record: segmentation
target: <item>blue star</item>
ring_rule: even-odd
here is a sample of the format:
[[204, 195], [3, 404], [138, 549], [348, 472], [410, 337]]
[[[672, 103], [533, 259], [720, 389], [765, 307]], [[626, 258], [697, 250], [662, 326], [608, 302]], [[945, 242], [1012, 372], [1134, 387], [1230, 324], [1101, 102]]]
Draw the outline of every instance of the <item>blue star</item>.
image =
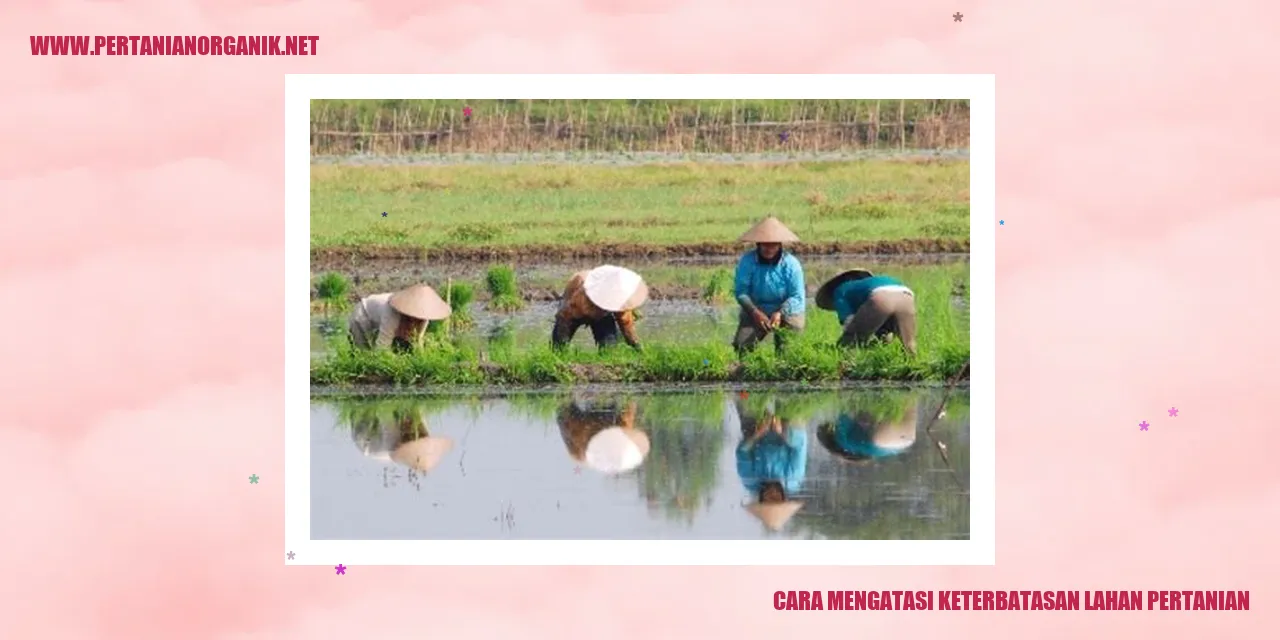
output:
[[[388, 216], [387, 212], [382, 212], [382, 217], [386, 217]], [[1003, 220], [1002, 223], [1003, 225]]]
[[[1004, 220], [1000, 220], [999, 223], [1002, 227], [1005, 223], [1005, 221]], [[385, 216], [385, 213], [384, 214]]]

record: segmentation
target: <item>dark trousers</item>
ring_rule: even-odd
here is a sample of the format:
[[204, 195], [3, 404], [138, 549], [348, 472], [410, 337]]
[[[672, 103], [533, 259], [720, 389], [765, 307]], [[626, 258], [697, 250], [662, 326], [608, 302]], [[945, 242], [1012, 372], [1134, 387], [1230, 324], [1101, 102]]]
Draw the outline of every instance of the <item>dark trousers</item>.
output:
[[579, 328], [584, 324], [590, 326], [594, 340], [598, 347], [604, 348], [616, 345], [618, 340], [619, 328], [614, 314], [609, 314], [598, 320], [592, 321], [581, 320], [573, 321], [558, 321], [553, 329], [552, 346], [557, 349], [566, 347], [571, 341]]

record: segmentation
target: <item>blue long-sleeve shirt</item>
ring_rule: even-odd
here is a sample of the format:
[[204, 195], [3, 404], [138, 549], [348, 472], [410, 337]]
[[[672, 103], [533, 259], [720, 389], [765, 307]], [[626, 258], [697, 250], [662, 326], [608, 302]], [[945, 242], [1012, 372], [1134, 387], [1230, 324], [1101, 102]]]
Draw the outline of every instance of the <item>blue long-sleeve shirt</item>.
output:
[[771, 431], [749, 446], [745, 440], [736, 449], [737, 472], [748, 491], [758, 492], [764, 482], [773, 481], [781, 483], [786, 494], [798, 493], [806, 472], [808, 437], [806, 429], [789, 427], [784, 430], [785, 437]]
[[780, 310], [784, 315], [793, 316], [804, 314], [806, 298], [803, 269], [798, 259], [790, 253], [785, 253], [775, 265], [761, 264], [755, 249], [741, 257], [736, 269], [734, 295], [745, 310], [753, 305], [768, 315]]
[[837, 314], [839, 323], [843, 326], [849, 317], [855, 313], [861, 305], [865, 303], [875, 289], [888, 286], [906, 286], [899, 280], [891, 276], [879, 275], [860, 279], [847, 281], [837, 287], [833, 293], [833, 305]]

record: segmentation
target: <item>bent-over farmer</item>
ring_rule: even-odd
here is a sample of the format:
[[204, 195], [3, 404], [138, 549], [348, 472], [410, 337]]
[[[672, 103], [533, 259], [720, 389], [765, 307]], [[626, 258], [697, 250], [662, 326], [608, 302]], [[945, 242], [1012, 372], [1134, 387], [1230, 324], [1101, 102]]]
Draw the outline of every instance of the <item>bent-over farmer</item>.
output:
[[418, 284], [394, 293], [373, 294], [360, 300], [351, 315], [349, 322], [350, 340], [355, 347], [363, 349], [384, 348], [389, 347], [398, 352], [410, 351], [421, 336], [429, 321], [446, 319], [451, 313], [450, 307], [430, 286]]
[[648, 288], [639, 274], [625, 268], [611, 265], [603, 265], [590, 270], [575, 273], [566, 286], [555, 319], [552, 335], [552, 346], [557, 349], [565, 348], [582, 325], [589, 325], [598, 348], [615, 346], [619, 331], [629, 346], [639, 350], [641, 345], [635, 330], [635, 310], [647, 300]]
[[814, 297], [818, 308], [835, 311], [844, 330], [838, 344], [845, 346], [863, 344], [873, 337], [889, 339], [896, 335], [910, 354], [916, 354], [916, 312], [913, 291], [898, 279], [883, 275], [877, 276], [866, 270], [856, 269], [841, 273], [822, 285]]
[[805, 323], [805, 289], [803, 269], [795, 256], [783, 249], [783, 243], [796, 242], [800, 239], [775, 217], [768, 216], [745, 233], [739, 240], [756, 243], [756, 248], [743, 255], [739, 261], [735, 274], [734, 295], [741, 308], [739, 315], [739, 324], [733, 340], [733, 346], [740, 354], [751, 351], [768, 333], [774, 333], [776, 350], [784, 347], [783, 332], [776, 331], [781, 328], [797, 332], [803, 331]]

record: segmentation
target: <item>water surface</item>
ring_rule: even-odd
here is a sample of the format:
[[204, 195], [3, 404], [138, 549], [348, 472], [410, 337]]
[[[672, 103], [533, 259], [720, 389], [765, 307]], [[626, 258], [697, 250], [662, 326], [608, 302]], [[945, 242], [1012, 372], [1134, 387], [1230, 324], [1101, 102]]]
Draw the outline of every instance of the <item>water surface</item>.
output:
[[313, 539], [965, 539], [969, 536], [968, 395], [964, 389], [953, 392], [944, 416], [928, 434], [925, 429], [942, 395], [942, 390], [846, 390], [813, 393], [769, 392], [655, 393], [626, 396], [583, 392], [496, 398], [412, 398], [312, 401], [312, 535]]

